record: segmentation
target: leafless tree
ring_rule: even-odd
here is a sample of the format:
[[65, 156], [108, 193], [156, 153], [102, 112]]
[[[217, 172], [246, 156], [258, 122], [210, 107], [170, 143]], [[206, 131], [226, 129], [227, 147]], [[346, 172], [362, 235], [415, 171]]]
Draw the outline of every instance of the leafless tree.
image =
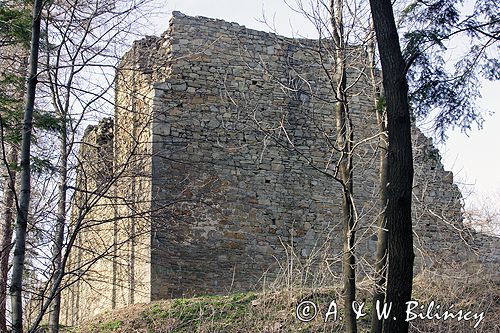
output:
[[57, 192], [55, 196], [57, 204], [55, 216], [50, 275], [50, 284], [39, 314], [32, 324], [31, 331], [36, 328], [50, 305], [50, 332], [59, 332], [61, 304], [61, 284], [65, 274], [65, 268], [80, 227], [69, 229], [68, 217], [70, 213], [69, 204], [71, 198], [67, 196], [80, 189], [71, 190], [75, 173], [79, 166], [79, 161], [76, 157], [76, 150], [79, 146], [78, 136], [83, 126], [87, 125], [89, 121], [111, 113], [114, 106], [113, 96], [114, 74], [119, 57], [131, 36], [135, 36], [134, 30], [139, 27], [139, 20], [143, 19], [146, 12], [151, 9], [149, 0], [131, 3], [126, 1], [93, 1], [84, 3], [59, 1], [48, 4], [44, 11], [45, 46], [42, 78], [46, 95], [47, 106], [58, 120], [58, 135], [53, 138], [59, 141], [57, 155]]
[[[58, 1], [45, 4], [43, 14], [41, 10], [42, 3], [37, 2], [33, 14], [35, 25], [32, 47], [38, 51], [40, 22], [44, 22], [43, 64], [36, 72], [38, 54], [32, 54], [28, 90], [29, 94], [21, 155], [21, 186], [14, 258], [13, 275], [11, 290], [15, 295], [12, 299], [14, 328], [16, 332], [22, 331], [23, 311], [22, 289], [26, 299], [43, 298], [41, 310], [30, 329], [34, 331], [52, 303], [50, 321], [51, 332], [58, 332], [59, 322], [61, 282], [65, 274], [64, 270], [74, 239], [81, 227], [69, 231], [68, 217], [69, 213], [68, 204], [77, 189], [73, 186], [75, 170], [80, 163], [76, 157], [76, 151], [80, 144], [77, 139], [82, 127], [87, 125], [90, 120], [101, 118], [106, 109], [111, 111], [114, 105], [112, 88], [114, 84], [114, 74], [119, 55], [140, 30], [139, 23], [151, 9], [149, 0], [131, 3], [126, 1], [86, 2]], [[29, 163], [26, 156], [30, 153], [29, 147], [35, 95], [35, 85], [40, 82], [37, 88], [37, 103], [47, 114], [52, 112], [52, 129], [59, 134], [45, 133], [44, 141], [59, 140], [59, 149], [38, 147], [34, 154], [42, 153], [48, 157], [44, 162], [51, 163], [55, 161], [57, 173], [48, 176], [40, 183], [30, 181]], [[37, 251], [41, 254], [33, 268], [36, 272], [46, 265], [38, 274], [41, 279], [41, 292], [30, 294], [22, 275], [25, 251], [29, 251], [30, 243], [26, 248], [26, 234], [37, 231], [50, 244], [43, 244]], [[15, 171], [8, 168], [15, 155], [7, 156], [8, 149], [3, 149], [3, 159], [8, 171], [4, 192], [5, 204], [15, 203], [14, 179]], [[43, 192], [41, 203], [47, 212], [37, 217], [38, 207], [29, 205], [29, 185]], [[2, 286], [7, 286], [7, 278], [9, 251], [2, 252], [3, 275]], [[6, 250], [10, 249], [9, 231], [6, 227], [2, 243]], [[5, 208], [6, 220], [11, 216], [12, 209]], [[50, 249], [52, 255], [44, 255]], [[54, 220], [49, 212], [53, 212]]]
[[[353, 49], [363, 53], [363, 45], [373, 45], [374, 35], [370, 34], [368, 12], [365, 7], [354, 1], [347, 2], [332, 0], [328, 2], [322, 1], [307, 3], [296, 1], [292, 8], [311, 21], [318, 31], [320, 36], [318, 43], [321, 63], [329, 82], [335, 112], [336, 126], [336, 143], [329, 142], [330, 148], [338, 154], [338, 159], [333, 163], [336, 167], [331, 178], [340, 184], [342, 192], [343, 250], [343, 262], [344, 308], [346, 312], [346, 332], [357, 332], [357, 327], [352, 305], [355, 300], [356, 290], [356, 264], [355, 249], [357, 242], [355, 236], [356, 230], [360, 229], [360, 218], [355, 206], [354, 180], [355, 156], [362, 145], [379, 140], [380, 146], [375, 152], [384, 150], [385, 136], [385, 130], [382, 111], [377, 112], [379, 133], [375, 133], [372, 137], [363, 137], [355, 139], [355, 131], [351, 117], [350, 108], [353, 86], [360, 80], [366, 80], [373, 88], [365, 94], [371, 95], [377, 93], [373, 98], [378, 98], [379, 76], [375, 68], [375, 58], [372, 62], [353, 57]], [[349, 68], [360, 74], [351, 74], [350, 83], [346, 82]], [[381, 156], [381, 173], [385, 168], [385, 159]], [[383, 214], [378, 214], [379, 220], [383, 221]], [[330, 67], [328, 62], [331, 58], [334, 65]], [[328, 13], [325, 21], [324, 12]], [[371, 56], [375, 56], [375, 52], [371, 52]], [[378, 106], [375, 101], [374, 108]], [[386, 181], [382, 178], [381, 182]]]
[[26, 96], [22, 142], [20, 154], [21, 164], [19, 207], [16, 219], [16, 238], [13, 262], [13, 270], [10, 291], [11, 293], [13, 332], [19, 333], [23, 333], [23, 309], [22, 298], [23, 274], [26, 246], [26, 231], [28, 220], [28, 215], [30, 200], [30, 186], [31, 172], [30, 168], [31, 160], [30, 155], [32, 126], [38, 70], [38, 60], [40, 41], [40, 35], [41, 13], [43, 4], [41, 0], [36, 0], [33, 9], [33, 17], [32, 34], [30, 56], [30, 65]]
[[382, 330], [382, 321], [377, 314], [377, 304], [383, 304], [385, 297], [386, 269], [387, 257], [387, 234], [385, 212], [387, 201], [387, 135], [385, 107], [381, 103], [379, 75], [377, 75], [376, 62], [376, 44], [375, 33], [372, 24], [369, 34], [367, 51], [369, 59], [369, 68], [372, 90], [374, 105], [376, 111], [378, 127], [381, 134], [379, 138], [380, 162], [379, 168], [380, 188], [379, 194], [380, 212], [378, 219], [377, 244], [377, 249], [375, 263], [375, 286], [373, 294], [372, 311], [371, 333], [380, 333]]

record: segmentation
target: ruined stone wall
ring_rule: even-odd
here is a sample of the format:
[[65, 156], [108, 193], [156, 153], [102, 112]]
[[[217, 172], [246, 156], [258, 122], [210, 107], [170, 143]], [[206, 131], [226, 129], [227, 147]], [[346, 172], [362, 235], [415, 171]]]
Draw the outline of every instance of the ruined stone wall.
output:
[[[331, 280], [341, 266], [341, 187], [334, 177], [339, 155], [335, 149], [334, 95], [328, 75], [332, 65], [327, 42], [319, 52], [317, 41], [291, 39], [246, 28], [237, 24], [200, 17], [189, 17], [177, 12], [171, 20], [169, 30], [160, 37], [149, 37], [136, 43], [124, 57], [117, 73], [117, 94], [114, 131], [113, 174], [118, 177], [113, 189], [113, 210], [99, 210], [100, 218], [113, 215], [113, 239], [123, 245], [116, 251], [111, 270], [98, 271], [121, 283], [108, 285], [112, 296], [98, 311], [127, 304], [164, 298], [253, 289], [275, 282], [314, 286]], [[412, 131], [414, 146], [414, 209], [415, 249], [418, 265], [438, 267], [443, 261], [467, 258], [467, 247], [462, 239], [469, 239], [471, 234], [462, 225], [460, 194], [451, 173], [444, 170], [438, 153], [430, 141], [415, 126]], [[352, 47], [348, 52], [349, 104], [357, 148], [354, 153], [354, 194], [357, 216], [356, 252], [359, 276], [371, 273], [376, 243], [378, 207], [378, 133], [368, 76], [364, 67], [365, 55], [362, 47]], [[80, 299], [88, 300], [89, 292], [79, 294]]]
[[[71, 270], [85, 273], [65, 293], [65, 305], [63, 313], [63, 322], [73, 324], [109, 309], [122, 307], [131, 304], [150, 301], [150, 259], [151, 163], [151, 124], [148, 120], [151, 116], [148, 79], [138, 59], [142, 56], [136, 52], [137, 42], [134, 48], [124, 56], [124, 63], [117, 71], [118, 82], [116, 88], [116, 112], [114, 120], [105, 119], [96, 126], [89, 126], [85, 132], [80, 149], [80, 161], [73, 213], [74, 225], [78, 219], [83, 221], [71, 259]], [[71, 283], [72, 276], [68, 276], [66, 283]], [[128, 63], [135, 64], [129, 67]]]
[[69, 325], [77, 324], [79, 320], [98, 314], [101, 308], [108, 308], [112, 297], [112, 290], [111, 286], [114, 280], [112, 266], [113, 256], [116, 250], [113, 246], [113, 208], [108, 183], [113, 174], [113, 120], [105, 117], [97, 126], [90, 126], [86, 129], [81, 143], [78, 157], [80, 163], [78, 172], [72, 209], [72, 219], [69, 227], [72, 234], [77, 229], [79, 234], [71, 250], [72, 252], [66, 271], [71, 273], [64, 279], [63, 284], [72, 284], [63, 294], [62, 301], [62, 323]]
[[[341, 186], [331, 176], [339, 157], [334, 148], [335, 140], [334, 99], [326, 71], [332, 69], [328, 52], [317, 52], [317, 41], [296, 40], [249, 29], [234, 23], [174, 13], [169, 30], [155, 44], [158, 48], [151, 64], [162, 58], [165, 66], [153, 67], [155, 97], [153, 104], [153, 203], [156, 208], [153, 218], [155, 231], [152, 241], [152, 296], [157, 298], [254, 288], [264, 277], [268, 282], [280, 276], [312, 284], [326, 277], [327, 268], [339, 272], [341, 255], [340, 200]], [[415, 230], [418, 236], [415, 243], [418, 262], [432, 264], [450, 251], [455, 252], [450, 244], [456, 243], [455, 228], [461, 225], [460, 194], [452, 179], [452, 174], [444, 171], [432, 143], [414, 127], [416, 177], [415, 182]], [[354, 193], [358, 216], [357, 245], [358, 261], [364, 264], [372, 263], [376, 240], [378, 176], [377, 128], [362, 49], [353, 47], [348, 53], [349, 64], [350, 106], [356, 142], [366, 141], [355, 150]], [[291, 271], [287, 264], [293, 260], [302, 272]]]
[[[325, 256], [338, 266], [341, 253], [330, 248], [340, 248], [340, 186], [335, 180], [323, 174], [323, 169], [331, 174], [336, 159], [327, 140], [335, 140], [333, 131], [335, 124], [330, 86], [326, 84], [325, 74], [313, 41], [295, 41], [222, 21], [188, 17], [175, 14], [169, 30], [163, 37], [166, 57], [172, 59], [168, 75], [155, 85], [153, 144], [153, 173], [154, 203], [160, 209], [154, 218], [157, 231], [153, 240], [153, 262], [152, 281], [154, 298], [187, 295], [205, 292], [223, 292], [253, 288], [266, 271], [273, 280], [283, 264], [286, 268], [286, 252], [305, 263], [314, 254], [316, 262]], [[363, 90], [356, 86], [357, 99], [352, 103], [353, 110], [368, 109], [372, 103]], [[374, 122], [373, 115], [355, 112], [356, 123]], [[359, 187], [373, 194], [373, 182], [365, 181]], [[372, 136], [374, 128], [367, 128], [362, 135]], [[366, 169], [358, 167], [360, 178], [365, 178]], [[353, 67], [360, 50], [353, 50]]]
[[[125, 54], [117, 71], [117, 81], [115, 95], [115, 120], [104, 120], [97, 126], [90, 126], [85, 132], [80, 149], [80, 168], [78, 175], [76, 198], [73, 210], [73, 220], [80, 218], [83, 222], [83, 227], [78, 236], [76, 249], [71, 257], [71, 269], [84, 273], [78, 281], [65, 291], [65, 311], [63, 317], [67, 324], [73, 324], [106, 310], [140, 302], [147, 302], [151, 300], [150, 284], [151, 250], [150, 240], [151, 236], [151, 124], [152, 124], [150, 71], [147, 63], [143, 63], [140, 59], [149, 59], [148, 53], [154, 52], [145, 47], [146, 40], [134, 43], [132, 50]], [[109, 129], [110, 136], [104, 136]], [[71, 276], [66, 282], [71, 284]], [[92, 197], [87, 194], [96, 192]], [[88, 210], [89, 202], [93, 206]]]
[[152, 119], [152, 99], [150, 55], [156, 51], [155, 47], [149, 48], [151, 37], [141, 41], [135, 42], [132, 48], [123, 58], [117, 73], [116, 103], [115, 120], [114, 162], [115, 168], [120, 169], [116, 189], [116, 197], [119, 202], [117, 214], [122, 233], [117, 237], [127, 244], [123, 254], [119, 257], [128, 274], [120, 304], [133, 304], [139, 302], [147, 302], [151, 300], [150, 270], [151, 264], [150, 256], [151, 252], [151, 195], [152, 171], [151, 167], [152, 155], [151, 135]]

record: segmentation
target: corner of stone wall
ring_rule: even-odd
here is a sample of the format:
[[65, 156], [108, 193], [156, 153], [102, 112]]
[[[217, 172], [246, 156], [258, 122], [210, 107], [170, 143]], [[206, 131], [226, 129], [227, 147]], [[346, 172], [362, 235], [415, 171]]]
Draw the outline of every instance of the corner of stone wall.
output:
[[85, 128], [83, 137], [82, 141], [84, 142], [93, 141], [97, 140], [98, 141], [106, 142], [112, 140], [113, 134], [113, 129], [114, 119], [111, 117], [106, 117], [101, 119], [97, 125], [89, 125]]
[[84, 167], [89, 167], [86, 165], [91, 164], [100, 168], [100, 170], [93, 170], [95, 177], [110, 174], [112, 171], [113, 149], [114, 127], [114, 120], [110, 116], [105, 118], [101, 119], [97, 125], [90, 125], [86, 127], [82, 140], [82, 145], [80, 149], [80, 157], [84, 164]]
[[414, 126], [412, 132], [413, 139], [415, 178], [414, 177], [413, 204], [415, 212], [414, 223], [416, 233], [415, 246], [420, 254], [422, 267], [431, 267], [431, 269], [447, 268], [445, 263], [463, 266], [466, 270], [483, 269], [488, 270], [498, 265], [499, 261], [500, 237], [480, 233], [464, 223], [463, 208], [463, 196], [458, 186], [454, 181], [453, 172], [445, 169], [441, 161], [441, 156], [432, 139], [424, 134], [421, 130]]

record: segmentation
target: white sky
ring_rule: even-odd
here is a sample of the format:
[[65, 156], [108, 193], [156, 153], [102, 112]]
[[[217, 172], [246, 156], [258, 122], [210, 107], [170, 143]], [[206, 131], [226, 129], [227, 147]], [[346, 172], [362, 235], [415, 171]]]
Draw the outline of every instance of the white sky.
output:
[[[497, 146], [500, 136], [500, 112], [498, 101], [500, 86], [500, 82], [483, 82], [481, 91], [482, 97], [479, 102], [481, 108], [495, 113], [491, 115], [485, 115], [485, 122], [482, 130], [475, 129], [466, 135], [458, 130], [448, 132], [449, 138], [445, 144], [439, 145], [445, 168], [454, 172], [456, 181], [462, 189], [467, 204], [482, 203], [486, 197], [491, 199], [500, 195], [500, 150]], [[200, 15], [213, 18], [217, 18], [232, 22], [236, 22], [249, 28], [266, 31], [271, 31], [270, 27], [261, 22], [264, 14], [280, 34], [290, 36], [294, 35], [304, 37], [315, 38], [317, 34], [315, 29], [301, 15], [294, 12], [287, 6], [284, 0], [219, 0], [215, 1], [199, 0], [166, 0], [166, 4], [162, 8], [165, 13], [154, 19], [154, 28], [158, 34], [167, 29], [170, 14], [174, 9], [190, 16]], [[296, 0], [286, 0], [292, 7]], [[500, 210], [500, 203], [495, 204]], [[305, 4], [310, 0], [304, 0]]]

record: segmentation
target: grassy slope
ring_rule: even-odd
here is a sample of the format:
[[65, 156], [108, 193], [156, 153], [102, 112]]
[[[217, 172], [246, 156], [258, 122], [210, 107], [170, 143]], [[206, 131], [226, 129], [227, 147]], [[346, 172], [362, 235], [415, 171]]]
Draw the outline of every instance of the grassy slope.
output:
[[[227, 296], [211, 296], [155, 302], [148, 304], [139, 304], [107, 313], [86, 323], [80, 327], [69, 329], [68, 332], [81, 333], [131, 332], [160, 333], [174, 332], [178, 333], [213, 332], [235, 333], [240, 332], [342, 332], [342, 320], [324, 322], [324, 315], [331, 301], [335, 299], [342, 316], [340, 289], [302, 290], [284, 290], [265, 293], [240, 293]], [[472, 327], [476, 321], [438, 320], [415, 320], [411, 322], [413, 332], [500, 332], [500, 284], [497, 276], [466, 278], [451, 276], [446, 277], [428, 274], [415, 278], [413, 298], [423, 304], [428, 304], [433, 300], [444, 309], [448, 309], [453, 304], [454, 311], [460, 309], [476, 312], [485, 311], [485, 318], [476, 330]], [[298, 321], [295, 314], [296, 305], [305, 299], [312, 300], [318, 305], [319, 313], [315, 319], [307, 323]], [[358, 320], [360, 332], [367, 332], [369, 328], [371, 306], [368, 283], [367, 288], [359, 290], [357, 298], [360, 302], [367, 300], [364, 310], [368, 315]]]

